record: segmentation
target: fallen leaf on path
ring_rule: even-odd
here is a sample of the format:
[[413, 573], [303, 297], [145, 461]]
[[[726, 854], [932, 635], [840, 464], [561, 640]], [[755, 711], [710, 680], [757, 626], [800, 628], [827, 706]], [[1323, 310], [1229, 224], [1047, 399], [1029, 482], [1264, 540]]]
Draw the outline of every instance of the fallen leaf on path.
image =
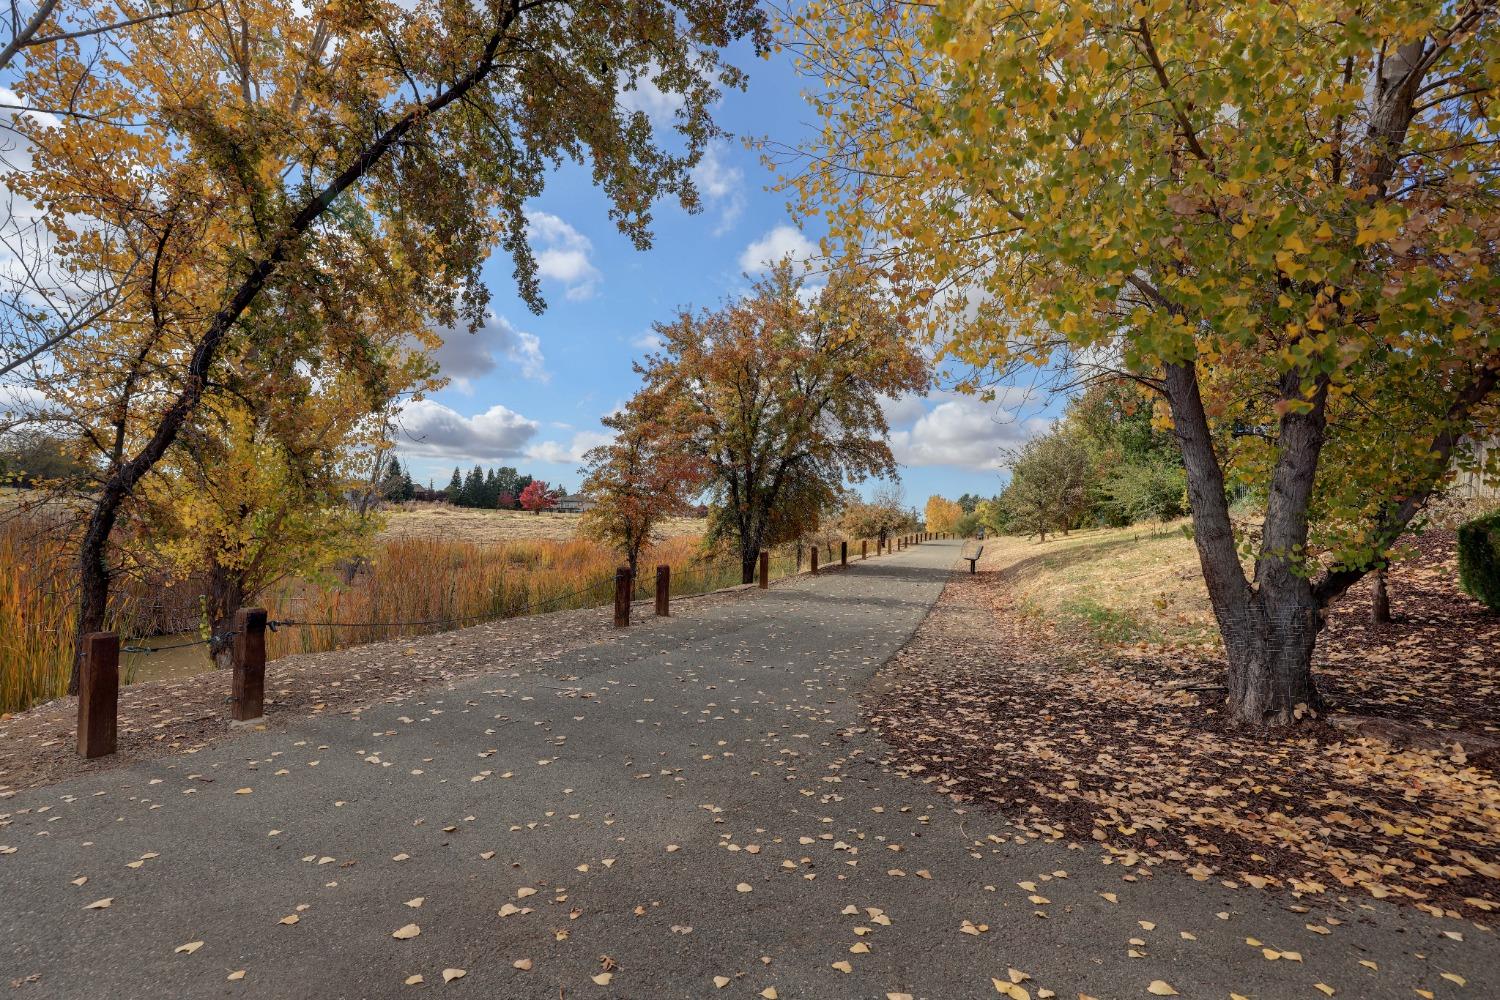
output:
[[185, 954], [191, 954], [202, 948], [204, 941], [194, 941], [179, 946], [174, 949], [174, 953]]
[[457, 968], [447, 968], [443, 970], [443, 979], [445, 983], [451, 982], [455, 980], [463, 978], [466, 974], [466, 970]]
[[1176, 996], [1180, 994], [1169, 984], [1162, 980], [1155, 980], [1148, 985], [1147, 991], [1153, 995], [1160, 996]]
[[396, 939], [401, 940], [407, 940], [420, 936], [421, 930], [417, 924], [408, 924], [393, 932], [391, 936]]

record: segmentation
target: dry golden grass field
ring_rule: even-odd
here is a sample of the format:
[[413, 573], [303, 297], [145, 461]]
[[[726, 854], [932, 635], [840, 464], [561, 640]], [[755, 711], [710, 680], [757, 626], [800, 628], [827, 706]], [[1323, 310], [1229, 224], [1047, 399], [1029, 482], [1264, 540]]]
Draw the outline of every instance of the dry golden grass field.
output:
[[1048, 538], [1046, 542], [1012, 536], [991, 537], [985, 544], [982, 568], [997, 571], [1022, 612], [1051, 623], [1061, 631], [1081, 631], [1108, 642], [1124, 643], [1141, 642], [1194, 643], [1216, 641], [1216, 633], [1193, 542], [1181, 530], [1184, 521], [1161, 526], [1142, 525], [1119, 529], [1088, 529]]
[[[432, 538], [480, 543], [491, 543], [521, 540], [549, 540], [566, 541], [576, 538], [580, 515], [549, 512], [534, 514], [525, 511], [491, 510], [458, 507], [440, 503], [409, 503], [390, 508], [384, 536], [394, 538]], [[706, 520], [697, 518], [671, 518], [663, 525], [662, 533], [666, 538], [702, 536]]]

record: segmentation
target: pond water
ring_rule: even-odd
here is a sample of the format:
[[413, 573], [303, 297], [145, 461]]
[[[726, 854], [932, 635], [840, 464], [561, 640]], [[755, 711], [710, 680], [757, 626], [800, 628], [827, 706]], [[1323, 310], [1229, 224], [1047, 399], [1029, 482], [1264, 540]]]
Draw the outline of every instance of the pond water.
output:
[[125, 683], [130, 684], [156, 680], [181, 678], [215, 669], [208, 655], [206, 644], [183, 646], [179, 644], [192, 641], [194, 636], [178, 634], [132, 639], [122, 645], [145, 647], [162, 651], [150, 653], [121, 653], [121, 670]]

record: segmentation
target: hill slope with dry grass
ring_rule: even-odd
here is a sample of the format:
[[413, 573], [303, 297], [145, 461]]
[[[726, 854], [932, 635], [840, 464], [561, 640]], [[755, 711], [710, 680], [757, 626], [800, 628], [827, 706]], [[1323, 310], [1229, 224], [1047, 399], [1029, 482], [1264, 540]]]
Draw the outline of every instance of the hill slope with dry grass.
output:
[[[579, 515], [553, 512], [532, 513], [521, 511], [467, 508], [441, 503], [409, 503], [390, 508], [387, 513], [386, 537], [447, 539], [483, 543], [523, 540], [547, 540], [566, 541], [578, 537]], [[669, 518], [662, 524], [661, 532], [665, 538], [702, 536], [707, 520], [699, 518]]]

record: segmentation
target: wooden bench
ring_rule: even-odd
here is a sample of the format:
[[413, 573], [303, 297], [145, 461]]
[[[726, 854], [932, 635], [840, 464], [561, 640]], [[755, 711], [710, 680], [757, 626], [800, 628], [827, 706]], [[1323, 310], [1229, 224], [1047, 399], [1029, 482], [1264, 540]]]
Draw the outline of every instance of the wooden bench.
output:
[[984, 547], [985, 546], [981, 545], [974, 551], [973, 555], [965, 555], [961, 556], [968, 561], [971, 575], [976, 573], [976, 565], [978, 560], [982, 555]]

